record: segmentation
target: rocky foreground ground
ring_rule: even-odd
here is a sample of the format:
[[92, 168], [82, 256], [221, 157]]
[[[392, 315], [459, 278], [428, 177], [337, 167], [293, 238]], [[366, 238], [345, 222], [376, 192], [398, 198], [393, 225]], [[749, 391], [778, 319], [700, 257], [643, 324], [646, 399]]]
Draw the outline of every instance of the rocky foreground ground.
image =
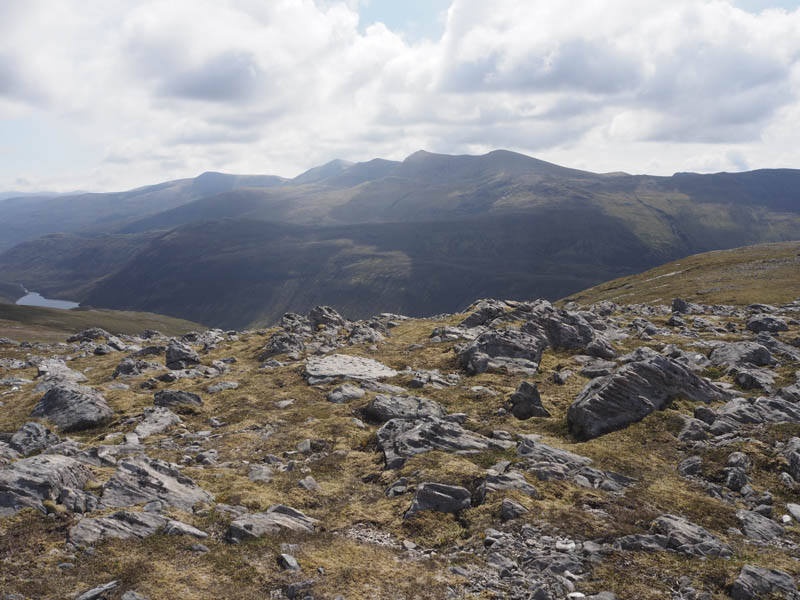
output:
[[800, 598], [795, 582], [800, 566], [800, 301], [781, 306], [702, 306], [675, 299], [670, 306], [600, 304], [559, 309], [546, 302], [478, 301], [464, 313], [417, 320], [389, 314], [354, 323], [323, 306], [304, 316], [287, 314], [279, 326], [265, 331], [191, 333], [177, 340], [152, 331], [119, 338], [93, 328], [55, 345], [0, 340], [0, 504], [0, 592], [3, 598], [155, 599], [168, 598], [572, 598], [619, 599]]

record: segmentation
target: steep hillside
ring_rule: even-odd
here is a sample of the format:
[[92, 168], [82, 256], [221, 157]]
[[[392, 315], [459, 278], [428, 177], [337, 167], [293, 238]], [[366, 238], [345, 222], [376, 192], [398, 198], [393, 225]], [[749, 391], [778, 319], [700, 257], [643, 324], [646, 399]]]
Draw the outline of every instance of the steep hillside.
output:
[[800, 569], [800, 320], [800, 300], [777, 307], [736, 308], [685, 303], [672, 315], [668, 306], [598, 304], [566, 312], [542, 301], [512, 302], [485, 300], [462, 313], [415, 320], [387, 313], [362, 322], [348, 321], [327, 306], [287, 316], [274, 328], [257, 331], [194, 333], [180, 338], [125, 336], [110, 341], [99, 331], [85, 331], [68, 344], [0, 345], [0, 588], [6, 598], [142, 600], [261, 600], [265, 598], [363, 599], [712, 600], [795, 600]]
[[689, 256], [660, 266], [642, 273], [613, 280], [569, 296], [564, 300], [585, 303], [605, 301], [632, 303], [664, 303], [675, 297], [687, 298], [695, 302], [742, 305], [760, 302], [778, 304], [788, 302], [796, 297], [800, 288], [800, 241], [757, 245]]
[[281, 177], [265, 176], [232, 175], [217, 173], [205, 173], [195, 178], [173, 181], [116, 193], [92, 193], [56, 196], [11, 198], [3, 201], [3, 218], [0, 222], [0, 251], [20, 243], [46, 234], [82, 232], [109, 233], [119, 228], [129, 221], [185, 204], [193, 200], [243, 187], [270, 187], [279, 185], [284, 181]]

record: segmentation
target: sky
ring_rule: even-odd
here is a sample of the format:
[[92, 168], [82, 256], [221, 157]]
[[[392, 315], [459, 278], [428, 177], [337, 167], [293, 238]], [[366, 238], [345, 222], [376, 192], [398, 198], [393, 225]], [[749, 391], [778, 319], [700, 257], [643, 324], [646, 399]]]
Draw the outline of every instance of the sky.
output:
[[120, 190], [211, 171], [291, 176], [335, 158], [358, 161], [379, 157], [400, 160], [419, 149], [450, 154], [481, 154], [500, 147], [579, 169], [668, 175], [681, 171], [712, 172], [800, 166], [800, 0], [570, 0], [569, 4], [544, 0], [39, 0], [1, 0], [0, 5], [0, 191]]

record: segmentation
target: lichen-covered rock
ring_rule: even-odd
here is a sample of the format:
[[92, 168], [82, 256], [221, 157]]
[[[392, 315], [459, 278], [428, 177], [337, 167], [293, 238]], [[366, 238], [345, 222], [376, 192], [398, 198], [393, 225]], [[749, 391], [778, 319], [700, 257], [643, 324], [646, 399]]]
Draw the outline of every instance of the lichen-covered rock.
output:
[[64, 432], [78, 431], [95, 427], [109, 421], [113, 415], [113, 410], [109, 407], [101, 393], [91, 387], [76, 385], [58, 385], [49, 390], [36, 405], [31, 413], [31, 417], [44, 418]]
[[729, 399], [729, 395], [674, 360], [662, 356], [658, 356], [625, 365], [612, 374], [590, 382], [583, 390], [568, 410], [567, 421], [571, 432], [580, 440], [591, 439], [625, 427], [642, 419], [654, 411], [663, 409], [676, 396], [684, 397], [691, 401], [707, 403]]

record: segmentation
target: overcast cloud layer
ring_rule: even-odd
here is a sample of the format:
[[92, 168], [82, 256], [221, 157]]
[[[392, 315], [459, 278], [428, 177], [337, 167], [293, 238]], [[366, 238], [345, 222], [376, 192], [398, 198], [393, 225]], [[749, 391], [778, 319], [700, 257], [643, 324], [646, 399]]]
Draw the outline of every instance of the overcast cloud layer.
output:
[[480, 153], [497, 148], [512, 149], [571, 167], [665, 174], [681, 171], [733, 171], [765, 167], [800, 167], [800, 9], [745, 12], [722, 0], [570, 0], [569, 7], [547, 0], [453, 0], [441, 39], [411, 41], [381, 24], [359, 29], [358, 2], [295, 0], [5, 0], [0, 3], [0, 189], [119, 189], [212, 171], [291, 175], [331, 159], [403, 158], [419, 148], [446, 153]]

